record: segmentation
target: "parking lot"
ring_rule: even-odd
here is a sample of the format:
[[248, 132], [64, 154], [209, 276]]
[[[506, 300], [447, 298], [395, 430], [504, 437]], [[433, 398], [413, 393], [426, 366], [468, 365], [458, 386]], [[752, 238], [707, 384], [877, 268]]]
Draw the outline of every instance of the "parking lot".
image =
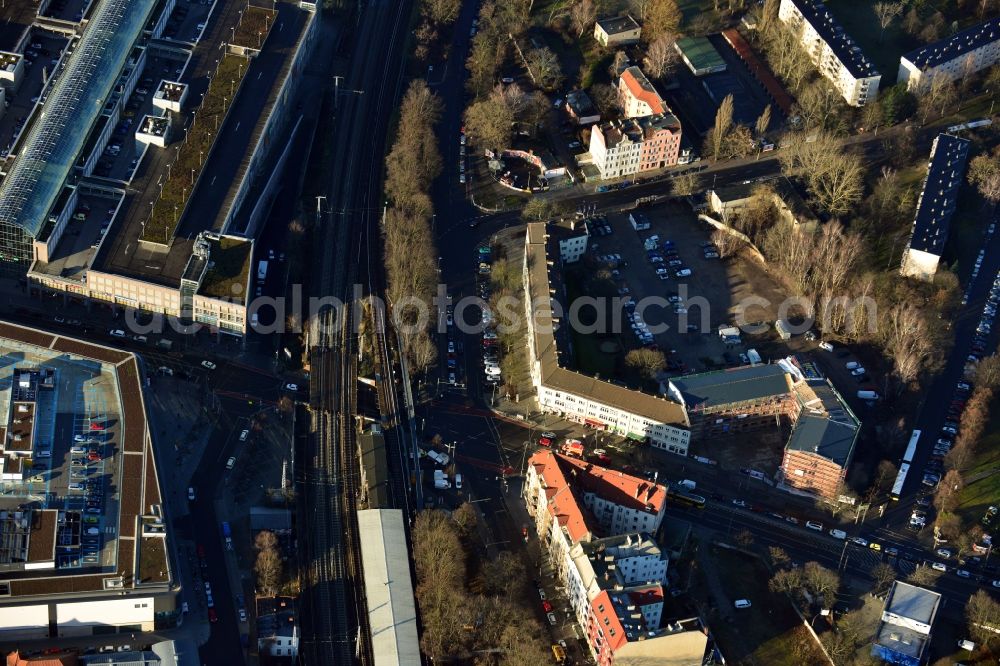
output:
[[[58, 359], [46, 362], [45, 367], [55, 372], [53, 389], [40, 389], [35, 392], [34, 423], [30, 475], [24, 483], [6, 484], [3, 506], [8, 509], [29, 499], [44, 508], [65, 510], [79, 529], [71, 525], [62, 530], [58, 567], [113, 566], [114, 551], [112, 547], [117, 531], [118, 502], [114, 497], [119, 484], [116, 452], [121, 430], [120, 402], [113, 374], [88, 362], [68, 362]], [[3, 358], [12, 364], [15, 356], [8, 355]], [[13, 372], [13, 364], [4, 367], [7, 372]]]
[[212, 4], [210, 0], [181, 0], [176, 3], [174, 10], [169, 18], [162, 35], [166, 38], [184, 42], [193, 43], [199, 39], [208, 21]]
[[[667, 353], [669, 370], [679, 374], [701, 371], [741, 363], [741, 357], [751, 345], [745, 338], [742, 345], [726, 344], [718, 333], [718, 327], [733, 323], [736, 305], [749, 295], [764, 296], [772, 305], [747, 308], [747, 321], [774, 321], [777, 306], [784, 297], [776, 284], [767, 277], [751, 259], [741, 257], [724, 261], [711, 255], [709, 227], [698, 222], [690, 210], [677, 203], [641, 209], [651, 225], [648, 230], [634, 231], [627, 214], [607, 215], [591, 235], [585, 267], [610, 268], [617, 295], [632, 300], [632, 306], [627, 306], [619, 339], [625, 351], [643, 345], [653, 345]], [[658, 297], [671, 302], [652, 303], [643, 309], [644, 297]], [[606, 262], [597, 258], [619, 255], [621, 260]], [[635, 332], [636, 315], [646, 325]], [[641, 337], [647, 329], [650, 336]], [[666, 331], [657, 332], [665, 324]]]

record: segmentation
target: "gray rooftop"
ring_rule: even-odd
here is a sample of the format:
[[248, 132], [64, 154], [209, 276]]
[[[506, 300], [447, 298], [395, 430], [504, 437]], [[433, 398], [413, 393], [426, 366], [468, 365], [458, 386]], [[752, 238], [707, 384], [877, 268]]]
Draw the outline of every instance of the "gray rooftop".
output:
[[802, 15], [830, 48], [839, 60], [855, 78], [878, 77], [879, 73], [854, 41], [845, 31], [833, 15], [822, 2], [811, 0], [791, 0]]
[[951, 61], [994, 41], [1000, 39], [1000, 18], [995, 18], [963, 30], [949, 37], [918, 48], [904, 55], [903, 58], [922, 70], [933, 68], [946, 62]]
[[826, 417], [807, 414], [801, 417], [797, 422], [788, 443], [788, 449], [812, 452], [836, 463], [842, 467], [847, 464], [851, 456], [858, 433], [858, 426], [832, 420]]
[[758, 365], [693, 375], [672, 379], [669, 384], [681, 394], [688, 408], [709, 408], [720, 405], [759, 400], [791, 393], [791, 383], [787, 372], [778, 365]]
[[968, 153], [969, 141], [945, 134], [939, 134], [933, 144], [927, 175], [915, 215], [910, 248], [941, 256], [948, 236], [951, 218], [955, 210], [957, 198], [962, 184]]
[[896, 580], [893, 585], [886, 600], [885, 610], [890, 613], [926, 624], [932, 624], [941, 600], [941, 595], [936, 592]]
[[620, 33], [626, 32], [640, 28], [639, 24], [629, 15], [624, 16], [608, 18], [598, 20], [597, 23], [608, 35], [614, 35]]
[[367, 602], [369, 627], [371, 632], [375, 662], [403, 666], [422, 666], [417, 632], [413, 582], [410, 575], [409, 558], [402, 512], [398, 510], [359, 510], [357, 514], [360, 537], [362, 564]]

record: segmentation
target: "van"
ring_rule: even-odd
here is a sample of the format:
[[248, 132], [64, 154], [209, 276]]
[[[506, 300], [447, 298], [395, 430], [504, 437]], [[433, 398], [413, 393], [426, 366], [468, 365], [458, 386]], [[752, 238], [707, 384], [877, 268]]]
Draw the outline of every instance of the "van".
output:
[[829, 532], [830, 536], [834, 537], [834, 538], [842, 540], [846, 539], [846, 532], [838, 529], [830, 529]]
[[437, 464], [443, 466], [447, 465], [449, 463], [450, 459], [448, 455], [434, 450], [428, 450], [427, 455], [432, 460]]
[[879, 395], [875, 391], [867, 390], [859, 390], [857, 394], [858, 399], [869, 401], [874, 401], [879, 399]]

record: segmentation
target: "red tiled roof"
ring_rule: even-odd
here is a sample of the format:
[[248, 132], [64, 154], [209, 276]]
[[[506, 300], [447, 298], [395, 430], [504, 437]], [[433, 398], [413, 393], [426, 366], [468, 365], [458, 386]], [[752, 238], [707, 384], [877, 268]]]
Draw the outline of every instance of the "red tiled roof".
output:
[[617, 614], [614, 604], [607, 590], [603, 590], [591, 601], [591, 608], [596, 625], [603, 631], [607, 646], [612, 654], [628, 641], [626, 633]]
[[7, 666], [75, 666], [79, 663], [77, 654], [74, 652], [68, 652], [57, 654], [32, 657], [21, 657], [17, 650], [7, 655], [6, 662]]
[[572, 542], [577, 542], [586, 538], [592, 531], [586, 520], [583, 507], [579, 505], [569, 486], [568, 480], [557, 461], [559, 456], [550, 451], [539, 451], [528, 460], [534, 467], [538, 475], [542, 477], [546, 486], [547, 509], [561, 527], [565, 527]]
[[[654, 484], [645, 479], [633, 476], [620, 471], [612, 470], [581, 460], [556, 454], [557, 461], [563, 468], [565, 474], [575, 477], [575, 481], [585, 491], [592, 492], [606, 500], [622, 506], [638, 510], [645, 510], [648, 504], [657, 512], [661, 511], [665, 505], [666, 488], [661, 484]], [[570, 469], [577, 470], [575, 474]]]
[[664, 509], [666, 488], [662, 485], [650, 483], [646, 480], [547, 450], [542, 450], [535, 453], [529, 461], [545, 482], [549, 513], [567, 530], [572, 541], [578, 542], [594, 531], [588, 526], [584, 508], [578, 502], [570, 486], [586, 492], [591, 492], [610, 502], [637, 510], [646, 510], [649, 504], [657, 514]]
[[[669, 111], [662, 99], [652, 86], [648, 80], [637, 67], [633, 66], [623, 70], [621, 78], [632, 96], [645, 102], [651, 109], [653, 114], [668, 113]], [[642, 77], [641, 81], [635, 74], [637, 71]]]

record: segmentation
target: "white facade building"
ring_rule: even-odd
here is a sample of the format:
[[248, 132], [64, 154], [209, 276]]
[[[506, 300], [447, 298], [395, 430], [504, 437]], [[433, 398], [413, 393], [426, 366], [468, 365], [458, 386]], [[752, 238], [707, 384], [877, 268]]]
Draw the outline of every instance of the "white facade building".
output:
[[881, 75], [822, 3], [814, 0], [781, 0], [779, 8], [779, 18], [796, 32], [800, 42], [822, 75], [826, 78], [851, 106], [863, 106], [876, 98]]
[[907, 83], [908, 90], [913, 91], [925, 90], [936, 77], [943, 77], [949, 81], [957, 80], [991, 66], [1000, 60], [1000, 18], [995, 18], [959, 32], [952, 36], [919, 48], [901, 57], [898, 75], [898, 81]]
[[641, 138], [622, 131], [611, 122], [593, 126], [590, 137], [589, 152], [594, 164], [599, 171], [602, 179], [608, 179], [636, 173], [639, 169], [640, 156], [642, 143]]
[[592, 428], [615, 432], [638, 441], [648, 441], [655, 447], [685, 456], [690, 439], [689, 423], [683, 406], [675, 402], [630, 389], [562, 367], [559, 356], [560, 339], [567, 334], [558, 328], [563, 315], [560, 305], [553, 306], [553, 279], [557, 279], [557, 274], [550, 275], [550, 250], [554, 261], [556, 252], [555, 239], [550, 239], [545, 223], [528, 224], [523, 279], [525, 288], [530, 372], [540, 406], [545, 411], [558, 414]]

